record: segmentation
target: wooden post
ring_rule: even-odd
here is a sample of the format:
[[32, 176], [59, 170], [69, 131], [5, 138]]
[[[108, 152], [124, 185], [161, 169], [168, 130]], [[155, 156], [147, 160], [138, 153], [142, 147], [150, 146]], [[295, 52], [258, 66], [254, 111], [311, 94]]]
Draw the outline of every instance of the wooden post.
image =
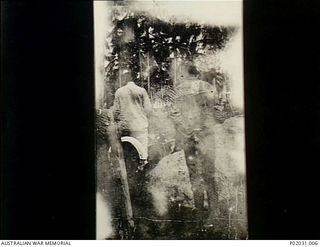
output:
[[[118, 138], [118, 131], [116, 122], [115, 122], [113, 114], [111, 112], [111, 125], [110, 138], [113, 143], [117, 148], [115, 151], [115, 156], [118, 162], [120, 175], [121, 187], [124, 199], [124, 205], [125, 209], [126, 219], [128, 223], [133, 230], [134, 227], [133, 212], [131, 199], [130, 195], [130, 191], [128, 178], [126, 166], [124, 156], [123, 150], [121, 145], [121, 141]], [[112, 151], [110, 147], [110, 156]]]
[[129, 224], [133, 224], [133, 211], [131, 202], [130, 191], [128, 182], [128, 178], [127, 173], [126, 166], [123, 155], [123, 151], [120, 147], [120, 150], [118, 150], [119, 157], [118, 157], [121, 179], [121, 183], [124, 195], [125, 201], [126, 214]]

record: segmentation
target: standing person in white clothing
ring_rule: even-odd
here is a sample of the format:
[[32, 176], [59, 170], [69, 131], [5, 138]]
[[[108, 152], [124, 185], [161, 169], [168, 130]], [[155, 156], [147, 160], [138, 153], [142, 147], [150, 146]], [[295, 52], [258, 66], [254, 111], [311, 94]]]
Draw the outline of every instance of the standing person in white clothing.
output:
[[125, 84], [121, 87], [115, 92], [114, 106], [113, 107], [114, 115], [114, 119], [117, 125], [118, 131], [119, 136], [130, 136], [136, 138], [141, 144], [146, 154], [148, 149], [148, 116], [151, 112], [152, 108], [149, 97], [145, 89], [136, 85], [132, 79], [131, 71], [127, 70], [124, 70], [121, 77], [121, 81]]
[[[117, 218], [121, 219], [119, 223], [116, 227], [121, 232], [127, 232], [129, 239], [138, 232], [139, 227], [139, 223], [134, 223], [134, 217], [143, 215], [145, 205], [151, 202], [146, 191], [146, 181], [144, 169], [148, 162], [148, 125], [149, 127], [148, 117], [152, 108], [148, 95], [145, 89], [136, 85], [133, 81], [131, 71], [127, 70], [123, 70], [121, 76], [122, 87], [116, 90], [115, 95], [113, 109], [113, 116], [109, 128], [109, 139], [111, 150], [116, 161], [114, 163], [114, 182], [116, 186], [115, 198], [120, 200], [114, 203], [117, 204], [115, 213]], [[124, 144], [123, 142], [121, 146], [121, 137], [134, 137], [140, 143], [138, 151], [135, 146]], [[142, 159], [137, 153], [141, 152], [144, 154]]]

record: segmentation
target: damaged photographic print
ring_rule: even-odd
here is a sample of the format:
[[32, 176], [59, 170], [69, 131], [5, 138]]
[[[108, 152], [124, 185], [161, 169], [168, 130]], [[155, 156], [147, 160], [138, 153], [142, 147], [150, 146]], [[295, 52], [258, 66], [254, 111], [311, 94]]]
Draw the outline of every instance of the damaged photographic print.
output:
[[245, 155], [242, 25], [242, 1], [236, 1], [162, 1], [158, 0], [142, 1], [98, 1], [94, 2], [96, 146], [96, 176], [97, 180], [96, 239], [147, 239], [151, 240], [208, 239], [248, 239], [247, 216]]

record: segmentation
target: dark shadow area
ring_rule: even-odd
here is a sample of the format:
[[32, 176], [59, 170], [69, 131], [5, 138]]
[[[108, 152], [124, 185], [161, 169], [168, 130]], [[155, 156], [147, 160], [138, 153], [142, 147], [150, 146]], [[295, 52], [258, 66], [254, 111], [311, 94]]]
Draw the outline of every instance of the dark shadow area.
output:
[[93, 3], [88, 1], [76, 2], [51, 2], [1, 1], [1, 134], [1, 180], [1, 238], [6, 239], [95, 239], [95, 155], [94, 120], [93, 14]]

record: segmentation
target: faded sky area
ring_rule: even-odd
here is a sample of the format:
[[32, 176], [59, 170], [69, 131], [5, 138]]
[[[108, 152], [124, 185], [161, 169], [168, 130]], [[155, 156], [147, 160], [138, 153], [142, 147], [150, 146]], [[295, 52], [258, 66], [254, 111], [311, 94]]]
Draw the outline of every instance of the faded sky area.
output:
[[242, 1], [217, 1], [213, 0], [201, 1], [191, 1], [193, 0], [186, 1], [182, 0], [176, 1], [161, 1], [158, 0], [154, 1], [129, 1], [131, 6], [137, 10], [145, 11], [149, 13], [153, 16], [164, 20], [168, 20], [168, 17], [172, 16], [176, 21], [180, 21], [182, 22], [187, 21], [196, 22], [200, 24], [223, 25], [234, 25], [238, 26], [241, 25], [242, 19]]

